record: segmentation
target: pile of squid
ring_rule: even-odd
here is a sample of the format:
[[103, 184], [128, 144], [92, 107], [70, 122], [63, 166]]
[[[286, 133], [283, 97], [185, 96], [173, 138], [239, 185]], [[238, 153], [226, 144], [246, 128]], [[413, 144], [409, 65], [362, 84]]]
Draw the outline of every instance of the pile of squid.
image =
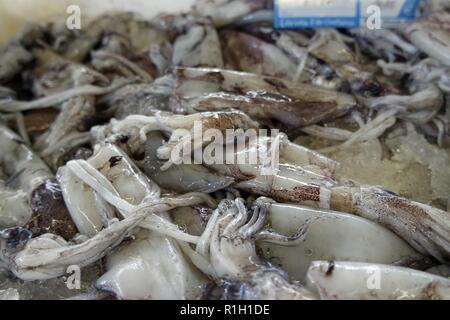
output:
[[[358, 182], [342, 174], [340, 163], [331, 157], [335, 151], [344, 152], [361, 143], [379, 143], [384, 149], [393, 138], [422, 144], [416, 149], [425, 165], [432, 154], [441, 155], [440, 168], [433, 173], [436, 179], [450, 176], [450, 9], [445, 1], [425, 1], [416, 20], [393, 29], [309, 29], [279, 30], [272, 28], [272, 2], [259, 0], [200, 0], [188, 13], [177, 15], [162, 14], [147, 22], [129, 13], [112, 13], [93, 19], [80, 30], [67, 30], [63, 21], [29, 25], [0, 49], [0, 299], [24, 299], [21, 289], [63, 281], [72, 265], [85, 270], [99, 265], [98, 274], [79, 290], [58, 298], [87, 299], [450, 299], [450, 232], [449, 193], [442, 192], [432, 203], [422, 203], [381, 186]], [[265, 137], [269, 148], [244, 146], [225, 156], [249, 158], [257, 152], [279, 150], [279, 165], [272, 175], [261, 174], [264, 163], [246, 164], [175, 163], [170, 157], [172, 151], [190, 144], [195, 137], [195, 122], [224, 133], [230, 129], [279, 129], [277, 135]], [[235, 142], [209, 139], [197, 148], [222, 148]], [[299, 142], [298, 136], [327, 142], [317, 150]], [[174, 134], [180, 128], [191, 134], [181, 137]]]

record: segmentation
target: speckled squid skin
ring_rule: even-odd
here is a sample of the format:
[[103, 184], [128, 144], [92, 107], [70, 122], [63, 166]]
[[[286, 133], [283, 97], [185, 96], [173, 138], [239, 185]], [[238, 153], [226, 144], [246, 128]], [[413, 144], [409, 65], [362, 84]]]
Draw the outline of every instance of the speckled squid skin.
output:
[[250, 72], [258, 74], [283, 78], [290, 79], [294, 78], [296, 70], [296, 65], [293, 60], [274, 45], [261, 40], [248, 34], [236, 31], [224, 31], [221, 34], [225, 63], [231, 69], [239, 71]]
[[297, 203], [325, 209], [329, 209], [356, 214], [380, 224], [392, 231], [407, 242], [420, 253], [431, 256], [444, 263], [448, 263], [450, 259], [450, 215], [445, 211], [423, 204], [406, 199], [380, 188], [371, 186], [341, 186], [335, 182], [323, 180], [322, 182], [316, 181], [302, 181], [302, 178], [285, 175], [284, 179], [289, 179], [289, 185], [283, 182], [283, 175], [278, 174], [272, 181], [272, 186], [266, 186], [267, 180], [259, 178], [237, 183], [235, 187], [257, 194], [273, 198], [274, 200], [286, 203]]
[[176, 79], [175, 97], [172, 101], [172, 109], [190, 113], [211, 110], [218, 110], [237, 109], [266, 124], [276, 123], [297, 129], [301, 127], [342, 116], [356, 106], [356, 102], [350, 95], [320, 88], [312, 85], [296, 83], [279, 78], [226, 70], [202, 68], [198, 69], [184, 68], [178, 68], [174, 71]]
[[[62, 236], [66, 239], [70, 239], [77, 231], [71, 220], [61, 196], [61, 191], [58, 184], [53, 179], [53, 174], [43, 160], [38, 157], [25, 143], [21, 138], [5, 126], [0, 123], [0, 142], [4, 151], [1, 156], [0, 161], [3, 169], [10, 178], [9, 187], [17, 190], [19, 194], [22, 190], [30, 207], [29, 215], [25, 215], [22, 221], [16, 221], [20, 225], [28, 224], [36, 234], [41, 234], [47, 232], [51, 232]], [[19, 205], [14, 209], [18, 210], [14, 215], [21, 216], [20, 210], [21, 206]]]
[[406, 199], [395, 194], [378, 187], [368, 186], [362, 186], [358, 187], [338, 187], [331, 190], [330, 207], [332, 209], [356, 214], [380, 224], [388, 228], [406, 241], [419, 252], [430, 255], [442, 262], [446, 262], [450, 261], [450, 219], [449, 213], [439, 209], [430, 206]]
[[364, 70], [364, 68], [358, 63], [354, 54], [347, 46], [347, 45], [336, 39], [336, 34], [327, 30], [323, 30], [318, 33], [316, 39], [309, 45], [309, 52], [315, 57], [324, 61], [331, 66], [338, 75], [340, 77], [349, 83], [351, 89], [354, 94], [362, 98], [382, 96], [390, 92], [390, 89], [382, 85], [374, 75]]

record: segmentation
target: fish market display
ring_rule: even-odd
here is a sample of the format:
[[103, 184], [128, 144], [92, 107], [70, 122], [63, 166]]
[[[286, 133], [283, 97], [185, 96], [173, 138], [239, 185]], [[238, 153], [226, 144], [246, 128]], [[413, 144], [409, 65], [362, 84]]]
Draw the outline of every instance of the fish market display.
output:
[[[130, 13], [111, 13], [91, 19], [86, 27], [73, 32], [61, 21], [27, 25], [0, 50], [0, 300], [37, 299], [194, 299], [270, 300], [369, 299], [450, 299], [450, 7], [444, 2], [423, 1], [416, 20], [388, 29], [274, 29], [273, 24], [273, 2], [265, 0], [198, 0], [189, 12], [177, 15], [161, 14], [148, 21]], [[81, 276], [75, 284], [66, 280], [73, 271]]]

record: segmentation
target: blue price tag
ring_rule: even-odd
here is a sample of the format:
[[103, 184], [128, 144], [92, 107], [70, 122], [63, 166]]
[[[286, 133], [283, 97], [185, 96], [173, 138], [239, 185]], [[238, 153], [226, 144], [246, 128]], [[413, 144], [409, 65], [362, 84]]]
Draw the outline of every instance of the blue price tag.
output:
[[360, 27], [371, 15], [375, 14], [379, 15], [381, 21], [390, 24], [400, 21], [410, 20], [415, 18], [415, 13], [421, 0], [274, 0], [274, 24], [276, 28], [318, 28], [322, 27], [345, 28], [353, 28]]

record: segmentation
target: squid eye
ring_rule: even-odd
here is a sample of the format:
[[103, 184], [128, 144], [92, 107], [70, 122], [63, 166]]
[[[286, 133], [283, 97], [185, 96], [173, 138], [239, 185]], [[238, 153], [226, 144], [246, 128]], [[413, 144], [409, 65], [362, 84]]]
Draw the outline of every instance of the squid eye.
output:
[[32, 232], [27, 229], [20, 227], [14, 227], [16, 228], [11, 228], [3, 230], [0, 233], [0, 237], [4, 239], [6, 239], [7, 247], [13, 249], [21, 249], [27, 241], [31, 239], [32, 237]]
[[110, 167], [114, 167], [116, 165], [122, 160], [122, 156], [114, 156], [109, 159]]
[[245, 282], [224, 280], [224, 281], [222, 285], [223, 291], [223, 298], [226, 300], [243, 300], [245, 296], [247, 290], [246, 289], [247, 285]]

